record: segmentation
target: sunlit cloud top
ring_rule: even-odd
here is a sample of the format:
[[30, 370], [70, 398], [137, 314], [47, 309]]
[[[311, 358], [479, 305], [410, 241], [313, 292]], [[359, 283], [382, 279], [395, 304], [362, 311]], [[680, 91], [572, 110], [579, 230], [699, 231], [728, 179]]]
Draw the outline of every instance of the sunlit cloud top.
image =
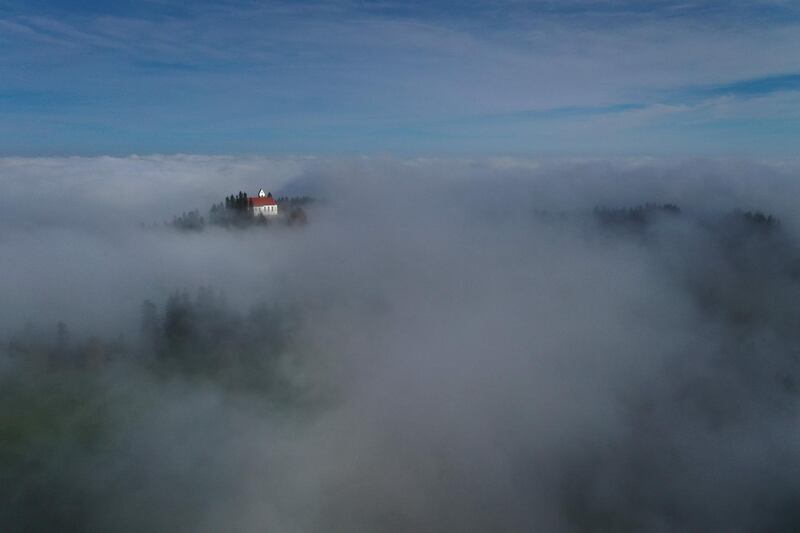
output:
[[800, 137], [800, 5], [790, 1], [547, 1], [543, 0], [394, 2], [386, 1], [277, 2], [69, 1], [0, 1], [0, 153], [5, 155], [167, 153], [584, 153], [595, 154], [668, 153], [743, 153], [791, 155]]

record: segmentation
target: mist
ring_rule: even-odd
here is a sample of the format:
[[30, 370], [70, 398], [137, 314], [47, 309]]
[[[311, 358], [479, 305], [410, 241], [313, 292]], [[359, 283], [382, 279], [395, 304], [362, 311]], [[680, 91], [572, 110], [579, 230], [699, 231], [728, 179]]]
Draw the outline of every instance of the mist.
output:
[[[315, 158], [153, 156], [121, 158], [9, 158], [0, 160], [0, 330], [1, 336], [0, 530], [6, 531], [279, 531], [284, 532], [499, 531], [796, 531], [800, 526], [800, 437], [798, 421], [800, 314], [800, 185], [797, 161], [737, 159]], [[177, 231], [168, 221], [185, 211], [207, 209], [230, 193], [262, 188], [277, 194], [313, 196], [305, 226]]]

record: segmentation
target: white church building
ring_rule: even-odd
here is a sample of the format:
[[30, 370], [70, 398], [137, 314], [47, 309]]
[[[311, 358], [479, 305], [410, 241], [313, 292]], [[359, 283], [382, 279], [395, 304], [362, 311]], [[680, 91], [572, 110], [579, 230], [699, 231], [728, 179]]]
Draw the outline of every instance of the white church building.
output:
[[278, 205], [271, 193], [265, 193], [263, 189], [260, 189], [257, 197], [252, 197], [248, 198], [250, 206], [254, 216], [264, 215], [266, 217], [278, 215]]

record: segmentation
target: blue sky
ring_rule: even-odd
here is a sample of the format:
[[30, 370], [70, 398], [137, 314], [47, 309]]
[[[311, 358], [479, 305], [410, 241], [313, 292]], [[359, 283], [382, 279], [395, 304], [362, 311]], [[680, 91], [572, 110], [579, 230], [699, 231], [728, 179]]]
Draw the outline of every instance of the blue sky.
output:
[[0, 0], [0, 155], [78, 155], [147, 153], [474, 154], [736, 154], [795, 155], [800, 137], [800, 2], [775, 0], [723, 1], [532, 0], [263, 2], [226, 0], [213, 2]]

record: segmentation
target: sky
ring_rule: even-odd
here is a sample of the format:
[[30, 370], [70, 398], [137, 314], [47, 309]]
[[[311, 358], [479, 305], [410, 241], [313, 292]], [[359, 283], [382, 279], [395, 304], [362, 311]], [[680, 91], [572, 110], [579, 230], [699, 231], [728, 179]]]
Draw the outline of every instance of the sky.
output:
[[788, 0], [672, 1], [595, 0], [399, 1], [258, 2], [233, 0], [186, 2], [167, 0], [123, 1], [0, 0], [0, 156], [37, 156], [163, 154], [463, 154], [724, 155], [793, 156], [800, 136], [800, 3]]

